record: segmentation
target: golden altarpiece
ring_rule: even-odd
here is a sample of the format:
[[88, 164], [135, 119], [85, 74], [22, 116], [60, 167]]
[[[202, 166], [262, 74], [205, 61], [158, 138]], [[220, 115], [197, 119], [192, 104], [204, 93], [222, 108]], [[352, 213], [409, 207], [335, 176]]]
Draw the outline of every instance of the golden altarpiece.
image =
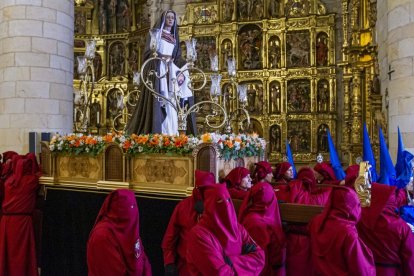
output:
[[[285, 152], [285, 141], [289, 140], [296, 162], [312, 163], [318, 153], [328, 155], [327, 130], [329, 129], [344, 160], [354, 162], [356, 157], [361, 156], [362, 146], [362, 124], [366, 121], [371, 135], [377, 141], [376, 125], [386, 125], [382, 110], [382, 100], [378, 85], [375, 37], [376, 4], [371, 1], [344, 1], [335, 4], [342, 14], [334, 14], [322, 0], [255, 0], [219, 0], [187, 3], [186, 9], [178, 19], [183, 52], [185, 57], [185, 39], [197, 38], [197, 57], [196, 65], [208, 75], [212, 73], [209, 56], [215, 52], [219, 57], [219, 71], [222, 75], [222, 90], [234, 94], [235, 84], [247, 84], [248, 106], [251, 122], [246, 131], [256, 131], [268, 141], [268, 156], [271, 161], [281, 161]], [[93, 98], [89, 107], [89, 132], [93, 133], [122, 130], [133, 110], [139, 92], [132, 82], [133, 71], [140, 69], [142, 52], [150, 25], [149, 14], [152, 7], [144, 1], [136, 0], [75, 1], [75, 92], [80, 82], [76, 72], [76, 57], [83, 54], [86, 40], [93, 39], [97, 40], [97, 53], [93, 62], [95, 70], [95, 82]], [[228, 74], [226, 60], [231, 57], [236, 59], [237, 77], [231, 81]], [[202, 100], [209, 91], [208, 87], [204, 90], [195, 95], [196, 101]], [[79, 117], [75, 103], [74, 108], [74, 129], [78, 129]], [[237, 109], [237, 100], [228, 101], [230, 110]], [[238, 131], [238, 124], [234, 123], [233, 130]], [[194, 81], [202, 76], [193, 75]], [[200, 124], [200, 131], [207, 130]]]

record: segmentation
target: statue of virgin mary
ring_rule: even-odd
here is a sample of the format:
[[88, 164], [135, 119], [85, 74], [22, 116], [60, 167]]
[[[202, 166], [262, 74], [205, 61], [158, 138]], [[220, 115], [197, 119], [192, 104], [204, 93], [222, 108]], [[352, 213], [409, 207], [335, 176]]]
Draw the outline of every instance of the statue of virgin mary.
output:
[[[158, 21], [154, 24], [153, 28], [161, 30], [160, 41], [157, 49], [158, 57], [163, 58], [166, 62], [155, 60], [146, 66], [146, 71], [155, 70], [162, 78], [151, 76], [151, 80], [155, 91], [160, 94], [170, 99], [175, 103], [171, 81], [172, 77], [176, 78], [176, 73], [183, 70], [182, 66], [187, 62], [181, 57], [181, 52], [180, 43], [176, 18], [176, 12], [169, 10], [162, 13]], [[153, 96], [151, 92], [143, 85], [138, 102], [130, 120], [127, 125], [126, 130], [127, 134], [138, 134], [159, 133], [171, 135], [178, 135], [178, 124], [177, 111], [168, 103]], [[180, 104], [192, 106], [194, 103], [194, 98], [187, 86], [188, 76], [188, 70], [178, 75], [177, 81], [180, 86], [179, 97], [180, 95]], [[196, 134], [195, 115], [193, 113], [187, 117], [187, 134]], [[145, 48], [143, 56], [143, 62], [152, 57], [152, 52], [150, 48], [150, 35], [148, 34]]]

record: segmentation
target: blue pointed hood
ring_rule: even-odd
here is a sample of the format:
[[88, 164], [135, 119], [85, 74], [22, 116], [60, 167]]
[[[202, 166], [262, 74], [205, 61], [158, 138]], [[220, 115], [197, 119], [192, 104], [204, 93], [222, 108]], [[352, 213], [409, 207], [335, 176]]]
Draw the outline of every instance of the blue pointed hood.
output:
[[381, 128], [379, 128], [380, 151], [380, 174], [379, 183], [390, 185], [395, 185], [396, 183], [396, 172], [391, 159], [386, 143], [384, 138], [383, 133]]
[[401, 133], [399, 127], [398, 128], [398, 144], [397, 159], [395, 167], [397, 182], [396, 184], [398, 188], [405, 188], [405, 186], [409, 183], [410, 179], [412, 176], [412, 165], [411, 161], [413, 160], [414, 156], [409, 152], [404, 149], [404, 145]]
[[328, 135], [328, 142], [330, 157], [330, 161], [335, 173], [336, 178], [339, 180], [344, 180], [345, 178], [345, 173], [340, 162], [339, 158], [334, 145], [329, 129], [327, 133]]
[[290, 145], [287, 139], [286, 142], [286, 149], [287, 161], [291, 164], [293, 171], [293, 178], [296, 178], [297, 176], [296, 168], [295, 167], [293, 157], [291, 150]]
[[373, 153], [369, 135], [368, 132], [366, 124], [364, 122], [363, 135], [363, 159], [364, 161], [368, 161], [371, 166], [370, 172], [371, 174], [371, 179], [373, 182], [377, 182], [377, 178], [376, 163], [375, 157]]
[[396, 186], [399, 188], [405, 188], [406, 186], [409, 182], [411, 177], [413, 176], [412, 171], [412, 160], [414, 159], [414, 155], [409, 152], [405, 150], [401, 153], [401, 159], [400, 163], [403, 164], [398, 167], [398, 169], [396, 166], [396, 175], [397, 177], [396, 182]]

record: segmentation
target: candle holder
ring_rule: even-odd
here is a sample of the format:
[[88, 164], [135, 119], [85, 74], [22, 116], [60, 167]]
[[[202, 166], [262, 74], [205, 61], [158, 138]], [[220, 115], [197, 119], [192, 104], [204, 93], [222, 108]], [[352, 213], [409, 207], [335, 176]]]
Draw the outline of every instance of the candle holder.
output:
[[[248, 111], [246, 110], [247, 102], [247, 84], [238, 84], [236, 77], [237, 75], [235, 59], [230, 57], [227, 61], [227, 72], [229, 76], [231, 89], [226, 89], [223, 91], [215, 86], [217, 82], [213, 80], [213, 76], [217, 79], [216, 75], [220, 76], [221, 81], [221, 75], [217, 74], [218, 68], [218, 59], [216, 54], [210, 56], [211, 68], [214, 72], [211, 77], [212, 79], [211, 95], [216, 98], [221, 97], [222, 106], [225, 110], [227, 115], [227, 119], [224, 125], [223, 132], [229, 134], [233, 132], [232, 123], [236, 123], [239, 130], [244, 130], [243, 122], [247, 122], [248, 126], [250, 123], [250, 117]], [[231, 112], [229, 103], [237, 99], [236, 108]], [[237, 94], [233, 92], [237, 90]]]
[[[95, 57], [96, 45], [96, 40], [88, 40], [86, 43], [86, 48], [84, 56], [78, 56], [77, 59], [78, 65], [77, 70], [80, 77], [80, 84], [79, 89], [75, 89], [75, 98], [74, 102], [75, 106], [74, 108], [75, 132], [79, 132], [86, 133], [91, 125], [90, 118], [90, 108], [92, 103], [92, 99], [94, 94], [95, 80], [95, 73], [94, 68], [93, 61]], [[98, 120], [100, 119], [99, 114], [97, 114]], [[98, 122], [95, 123], [99, 124]]]
[[[182, 67], [180, 71], [172, 72], [171, 60], [168, 60], [159, 55], [157, 51], [160, 44], [160, 32], [155, 29], [151, 29], [150, 32], [151, 39], [150, 44], [150, 48], [153, 52], [153, 56], [144, 62], [142, 66], [140, 75], [141, 81], [151, 94], [159, 101], [172, 106], [177, 113], [178, 121], [178, 131], [181, 135], [187, 131], [187, 117], [192, 113], [198, 112], [202, 109], [207, 110], [204, 106], [211, 105], [210, 114], [206, 115], [204, 123], [211, 128], [216, 129], [222, 128], [227, 120], [227, 115], [225, 110], [217, 101], [217, 97], [213, 97], [211, 93], [209, 99], [196, 103], [191, 106], [180, 104], [182, 92], [178, 82], [188, 71], [189, 77], [187, 87], [193, 96], [195, 91], [202, 91], [207, 83], [207, 79], [205, 73], [200, 69], [193, 65], [197, 57], [196, 48], [196, 39], [192, 39], [185, 41], [187, 49], [186, 64]], [[172, 95], [166, 96], [155, 90], [154, 77], [155, 81], [166, 77], [171, 74]], [[159, 73], [151, 66], [154, 62], [158, 63], [162, 63], [166, 70], [164, 74]], [[196, 87], [191, 75], [198, 72], [202, 77], [202, 84]], [[221, 76], [215, 80], [214, 86], [216, 91], [220, 92], [220, 84]]]

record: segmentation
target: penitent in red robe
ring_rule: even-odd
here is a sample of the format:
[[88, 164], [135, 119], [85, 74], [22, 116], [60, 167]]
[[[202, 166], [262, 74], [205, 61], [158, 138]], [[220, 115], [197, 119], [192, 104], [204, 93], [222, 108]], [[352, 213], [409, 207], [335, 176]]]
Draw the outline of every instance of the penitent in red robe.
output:
[[[206, 190], [204, 195], [205, 201], [205, 210], [199, 222], [190, 232], [188, 240], [187, 260], [191, 275], [221, 276], [244, 275], [259, 275], [263, 268], [265, 261], [264, 251], [255, 243], [243, 226], [238, 224], [236, 214], [229, 194], [225, 185], [218, 184], [216, 187]], [[247, 252], [242, 249], [255, 247], [250, 251]]]
[[184, 276], [189, 275], [186, 258], [188, 236], [189, 232], [198, 222], [200, 215], [195, 209], [195, 205], [201, 203], [202, 199], [200, 190], [205, 189], [215, 184], [215, 178], [213, 173], [196, 170], [195, 173], [195, 186], [193, 190], [192, 196], [188, 197], [177, 204], [171, 217], [162, 242], [162, 246], [164, 261], [164, 266], [167, 265], [172, 264], [176, 265], [179, 275]]
[[378, 276], [414, 275], [414, 235], [404, 220], [401, 219], [395, 211], [398, 205], [395, 191], [395, 187], [382, 184], [372, 184], [372, 199], [370, 207], [363, 208], [362, 213], [362, 218], [358, 226], [359, 235], [362, 239], [372, 251], [376, 266], [376, 271]]
[[34, 157], [29, 155], [26, 159], [22, 159], [22, 156], [17, 155], [12, 158], [13, 173], [5, 183], [5, 197], [2, 205], [3, 213], [0, 224], [0, 275], [17, 276], [24, 276], [38, 275], [37, 268], [34, 234], [32, 216], [35, 207], [36, 195], [39, 185], [38, 167]]
[[315, 217], [310, 223], [310, 233], [312, 253], [312, 261], [314, 268], [314, 275], [339, 276], [351, 275], [366, 276], [375, 276], [375, 271], [374, 260], [371, 252], [358, 236], [356, 225], [360, 218], [361, 214], [361, 209], [359, 200], [356, 192], [347, 187], [339, 186], [332, 189], [330, 200], [323, 213]]
[[233, 169], [229, 172], [229, 174], [223, 179], [226, 183], [229, 192], [232, 199], [237, 199], [242, 200], [248, 195], [248, 191], [243, 190], [240, 187], [243, 178], [244, 178], [249, 175], [250, 175], [250, 171], [247, 169], [243, 167], [237, 167]]
[[265, 276], [284, 276], [286, 273], [285, 267], [286, 249], [286, 240], [283, 232], [282, 227], [277, 199], [271, 184], [261, 182], [255, 185], [250, 191], [248, 197], [244, 199], [243, 203], [239, 211], [239, 222], [244, 226], [251, 236], [265, 252], [266, 259], [264, 268], [260, 275]]
[[[313, 267], [311, 257], [311, 248], [309, 234], [307, 225], [290, 225], [287, 237], [287, 275], [310, 275]], [[299, 169], [297, 180], [290, 183], [290, 202], [292, 203], [310, 205], [325, 206], [329, 199], [331, 188], [316, 188], [316, 179], [313, 170], [307, 167]]]
[[101, 208], [89, 238], [87, 246], [87, 253], [88, 275], [91, 276], [122, 275], [133, 276], [148, 276], [152, 275], [151, 266], [145, 253], [139, 233], [139, 213], [137, 203], [133, 192], [125, 189], [119, 189], [110, 193], [105, 200]]

